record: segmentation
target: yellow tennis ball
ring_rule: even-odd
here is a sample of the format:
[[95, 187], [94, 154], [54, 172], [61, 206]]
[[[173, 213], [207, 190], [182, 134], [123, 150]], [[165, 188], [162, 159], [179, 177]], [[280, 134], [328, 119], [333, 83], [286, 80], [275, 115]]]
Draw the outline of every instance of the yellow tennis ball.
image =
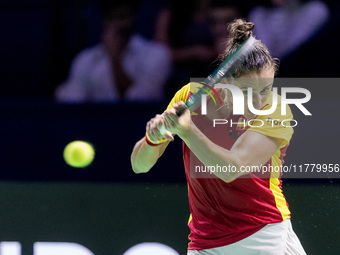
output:
[[73, 167], [82, 168], [86, 167], [91, 164], [94, 158], [95, 154], [94, 147], [93, 149], [92, 145], [84, 141], [73, 141], [68, 144], [65, 148], [63, 154], [64, 159], [67, 164]]

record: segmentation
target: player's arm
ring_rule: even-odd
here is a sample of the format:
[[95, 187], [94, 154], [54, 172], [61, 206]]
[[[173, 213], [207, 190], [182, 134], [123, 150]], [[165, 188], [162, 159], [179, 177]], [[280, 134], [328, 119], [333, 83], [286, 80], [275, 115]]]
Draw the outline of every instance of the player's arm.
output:
[[[163, 115], [157, 115], [147, 123], [146, 128], [147, 137], [144, 137], [137, 142], [133, 149], [131, 156], [131, 162], [132, 168], [135, 173], [146, 173], [154, 166], [158, 159], [164, 152], [170, 141], [172, 141], [173, 137], [171, 133], [167, 131], [165, 136], [161, 134], [160, 129], [164, 122], [164, 118]], [[158, 144], [154, 141], [160, 141], [165, 138], [162, 143]]]
[[231, 149], [229, 150], [217, 145], [207, 138], [190, 120], [190, 115], [188, 110], [182, 116], [178, 117], [176, 113], [183, 103], [179, 103], [172, 109], [165, 113], [165, 127], [172, 132], [177, 134], [189, 147], [190, 149], [205, 166], [230, 166], [236, 168], [237, 172], [215, 172], [215, 175], [226, 182], [230, 182], [245, 174], [250, 173], [239, 171], [246, 166], [260, 166], [266, 163], [280, 146], [280, 140], [275, 139], [256, 132], [248, 131], [243, 134], [235, 143]]
[[[131, 162], [134, 173], [144, 173], [149, 171], [157, 161], [159, 157], [163, 154], [170, 141], [174, 140], [172, 132], [166, 131], [165, 135], [162, 135], [161, 129], [164, 128], [164, 120], [165, 112], [161, 115], [157, 115], [147, 123], [146, 128], [146, 132], [148, 136], [151, 141], [161, 141], [164, 137], [167, 141], [157, 146], [152, 146], [146, 141], [150, 141], [145, 138], [145, 137], [138, 141], [134, 147], [131, 157]], [[181, 88], [175, 95], [167, 108], [168, 111], [177, 102], [185, 100], [188, 96], [190, 88], [190, 86], [186, 85]]]
[[194, 126], [192, 126], [190, 136], [191, 145], [190, 148], [194, 154], [198, 157], [203, 164], [207, 166], [226, 166], [228, 170], [232, 167], [237, 171], [223, 172], [215, 172], [214, 174], [221, 179], [227, 182], [230, 182], [245, 174], [249, 174], [249, 171], [244, 171], [245, 167], [250, 166], [255, 166], [259, 167], [266, 164], [279, 147], [280, 143], [278, 140], [253, 131], [248, 131], [241, 135], [230, 150], [228, 150], [213, 143]]

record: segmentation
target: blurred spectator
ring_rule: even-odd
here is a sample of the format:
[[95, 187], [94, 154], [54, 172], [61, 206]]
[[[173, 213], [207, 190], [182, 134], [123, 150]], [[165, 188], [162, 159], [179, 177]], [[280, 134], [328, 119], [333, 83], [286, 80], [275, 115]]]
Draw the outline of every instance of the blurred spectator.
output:
[[175, 1], [172, 10], [168, 44], [171, 49], [174, 65], [174, 70], [168, 85], [167, 94], [170, 96], [182, 86], [190, 81], [190, 78], [207, 77], [217, 65], [216, 56], [224, 51], [226, 40], [228, 36], [227, 31], [227, 23], [242, 16], [239, 9], [228, 1], [220, 0], [207, 1], [203, 0], [199, 1], [192, 1], [183, 7], [183, 1]]
[[256, 7], [249, 12], [249, 20], [256, 24], [254, 31], [255, 36], [262, 41], [268, 48], [273, 56], [282, 59], [297, 49], [304, 43], [316, 35], [322, 29], [329, 17], [329, 11], [327, 5], [320, 1], [311, 1], [303, 3], [297, 0], [271, 0], [271, 4], [270, 7]]
[[98, 5], [103, 21], [103, 30], [100, 44], [84, 50], [78, 54], [74, 60], [71, 67], [69, 78], [56, 89], [55, 96], [58, 102], [114, 102], [120, 100], [140, 101], [153, 100], [161, 100], [164, 95], [164, 86], [171, 68], [171, 57], [168, 48], [163, 45], [147, 39], [139, 34], [133, 32], [136, 15], [136, 3], [128, 0], [118, 0], [114, 1], [106, 0], [99, 0]]
[[172, 2], [170, 20], [168, 26], [168, 36], [165, 41], [166, 41], [171, 51], [174, 66], [167, 87], [167, 96], [172, 97], [173, 95], [180, 87], [189, 82], [191, 77], [201, 77], [207, 73], [207, 67], [216, 56], [213, 46], [207, 16], [207, 10], [200, 7], [199, 2], [201, 1], [188, 0], [184, 5], [183, 1], [175, 0]]
[[227, 25], [235, 19], [237, 18], [241, 18], [242, 14], [238, 6], [232, 4], [228, 1], [220, 0], [222, 1], [218, 1], [214, 0], [216, 1], [212, 1], [209, 13], [210, 27], [212, 35], [215, 50], [218, 54], [222, 54], [225, 50], [228, 36], [228, 32]]
[[329, 7], [330, 13], [330, 18], [326, 24], [317, 35], [300, 46], [298, 50], [288, 56], [281, 61], [280, 68], [278, 75], [280, 77], [339, 77], [338, 65], [336, 63], [340, 57], [340, 50], [337, 42], [339, 37], [338, 33], [340, 24], [340, 2], [332, 2], [332, 0], [327, 0], [326, 2]]
[[150, 40], [153, 40], [157, 42], [167, 44], [168, 36], [168, 30], [167, 30], [171, 16], [170, 11], [170, 5], [169, 0], [143, 0], [139, 12], [138, 19], [137, 17], [136, 31], [144, 37]]

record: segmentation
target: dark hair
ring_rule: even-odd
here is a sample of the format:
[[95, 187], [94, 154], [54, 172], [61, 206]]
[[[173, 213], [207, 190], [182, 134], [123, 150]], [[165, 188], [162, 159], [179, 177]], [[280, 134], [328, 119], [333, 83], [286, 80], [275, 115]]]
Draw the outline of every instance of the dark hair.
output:
[[[275, 72], [277, 71], [279, 64], [278, 59], [272, 57], [268, 49], [260, 40], [256, 40], [256, 42], [253, 48], [244, 61], [235, 71], [233, 74], [233, 77], [237, 78], [251, 72], [258, 72], [264, 69], [269, 67], [273, 67]], [[235, 52], [240, 45], [251, 36], [253, 36], [252, 30], [253, 30], [255, 26], [253, 22], [248, 22], [242, 19], [237, 19], [230, 23], [228, 27], [229, 33], [229, 37], [226, 48], [224, 53], [220, 56], [221, 60], [224, 60], [230, 56], [234, 52]]]

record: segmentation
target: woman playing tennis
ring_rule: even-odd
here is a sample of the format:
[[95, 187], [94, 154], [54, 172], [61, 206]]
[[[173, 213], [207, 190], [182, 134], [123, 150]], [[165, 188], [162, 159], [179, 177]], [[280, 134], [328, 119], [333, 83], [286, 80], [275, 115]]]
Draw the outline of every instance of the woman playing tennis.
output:
[[[157, 115], [146, 124], [146, 136], [136, 143], [131, 156], [132, 167], [135, 173], [144, 173], [149, 171], [177, 134], [183, 141], [183, 155], [189, 195], [190, 218], [188, 224], [190, 229], [188, 254], [209, 255], [253, 255], [257, 254], [266, 255], [295, 255], [306, 254], [292, 228], [289, 209], [281, 189], [280, 172], [268, 172], [260, 174], [253, 169], [276, 169], [282, 166], [284, 157], [293, 132], [291, 127], [282, 124], [283, 119], [293, 119], [288, 105], [286, 116], [281, 115], [280, 99], [275, 111], [268, 115], [255, 115], [248, 109], [247, 98], [252, 97], [253, 108], [260, 110], [270, 109], [272, 104], [272, 87], [277, 64], [264, 44], [257, 40], [243, 62], [225, 81], [241, 89], [245, 94], [244, 116], [233, 115], [233, 99], [229, 90], [223, 88], [216, 91], [224, 103], [217, 106], [213, 100], [207, 100], [208, 114], [203, 118], [193, 114], [187, 109], [181, 115], [176, 113], [182, 110], [189, 96], [198, 87], [187, 85], [178, 91], [163, 114]], [[229, 37], [222, 61], [227, 58], [236, 51], [243, 42], [252, 36], [253, 23], [238, 19], [229, 25]], [[233, 171], [206, 171], [195, 166], [218, 166], [237, 170]], [[213, 119], [223, 119], [228, 125], [212, 125]], [[247, 95], [248, 87], [252, 87], [252, 94]], [[162, 132], [162, 125], [166, 127], [167, 133]]]

